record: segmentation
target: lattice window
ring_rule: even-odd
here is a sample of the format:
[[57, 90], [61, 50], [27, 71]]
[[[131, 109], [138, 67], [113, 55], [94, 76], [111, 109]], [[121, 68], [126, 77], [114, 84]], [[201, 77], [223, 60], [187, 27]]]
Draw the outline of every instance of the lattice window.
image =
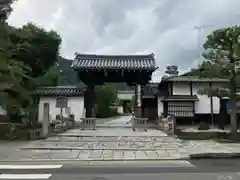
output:
[[173, 115], [177, 117], [193, 117], [194, 115], [194, 109], [193, 102], [168, 102], [168, 114]]

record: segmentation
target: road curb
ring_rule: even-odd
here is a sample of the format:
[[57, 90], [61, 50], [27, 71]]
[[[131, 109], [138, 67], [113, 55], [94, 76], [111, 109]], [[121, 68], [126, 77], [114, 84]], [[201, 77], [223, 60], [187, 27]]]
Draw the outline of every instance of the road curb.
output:
[[199, 154], [193, 154], [189, 155], [189, 159], [229, 159], [236, 158], [240, 158], [240, 153], [203, 153]]
[[127, 151], [150, 151], [163, 150], [163, 148], [100, 148], [102, 149], [98, 148], [57, 148], [59, 147], [53, 148], [28, 148], [22, 147], [24, 148], [20, 148], [18, 149], [26, 151], [30, 150], [28, 151], [35, 150], [47, 150], [52, 151], [50, 150], [55, 151], [65, 151], [63, 150], [75, 151], [84, 150], [93, 151], [100, 150], [98, 151], [106, 150]]
[[177, 161], [190, 160], [187, 158], [180, 158], [176, 159], [136, 159], [138, 160], [130, 159], [126, 159], [106, 160], [95, 160], [91, 159], [87, 160], [75, 159], [28, 159], [10, 160], [0, 160], [0, 163], [7, 162], [34, 162], [61, 162], [59, 161], [66, 162], [78, 162], [76, 161], [83, 162], [90, 162], [88, 163], [95, 162], [143, 162], [147, 161], [150, 162], [173, 161]]

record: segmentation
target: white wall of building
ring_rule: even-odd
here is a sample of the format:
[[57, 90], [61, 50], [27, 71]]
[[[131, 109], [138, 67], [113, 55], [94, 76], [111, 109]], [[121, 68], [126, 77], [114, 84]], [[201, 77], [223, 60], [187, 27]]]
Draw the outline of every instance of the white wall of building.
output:
[[117, 111], [119, 114], [123, 114], [124, 113], [123, 108], [123, 106], [119, 106], [117, 107]]
[[134, 93], [134, 91], [118, 91], [118, 99], [121, 100], [132, 100]]
[[[71, 115], [72, 113], [75, 117], [76, 122], [77, 121], [80, 121], [81, 118], [85, 117], [84, 99], [83, 95], [82, 97], [68, 97], [68, 106], [70, 107]], [[49, 103], [50, 113], [50, 118], [51, 120], [55, 120], [56, 119], [56, 115], [60, 114], [60, 108], [57, 108], [55, 107], [56, 103], [56, 97], [41, 97], [39, 103], [38, 121], [41, 122], [43, 118], [43, 107], [44, 103]], [[66, 116], [67, 116], [64, 108], [63, 110], [63, 115]]]
[[[207, 114], [211, 113], [211, 104], [210, 97], [209, 97], [206, 95], [200, 95], [198, 92], [203, 89], [205, 88], [209, 88], [209, 84], [207, 83], [193, 83], [193, 95], [197, 95], [199, 99], [200, 100], [195, 103], [195, 112], [201, 114]], [[220, 103], [220, 102], [219, 98], [215, 97], [213, 97], [213, 113], [219, 113]], [[217, 85], [213, 85], [216, 87], [217, 87]]]
[[[211, 112], [211, 108], [210, 97], [209, 97], [206, 95], [200, 95], [198, 92], [203, 89], [209, 87], [209, 84], [200, 82], [201, 83], [193, 83], [192, 86], [193, 95], [197, 95], [197, 96], [199, 100], [195, 102], [195, 112], [199, 114], [210, 114]], [[179, 82], [177, 83], [173, 83], [173, 95], [191, 95], [190, 86], [190, 84], [188, 83]], [[213, 97], [213, 112], [217, 114], [218, 112], [219, 114], [220, 102], [219, 98], [215, 97]], [[159, 97], [158, 100], [158, 116], [159, 114], [160, 116], [163, 111], [163, 105], [162, 101], [161, 101], [163, 97]], [[213, 88], [216, 87], [221, 87], [221, 84], [214, 84], [213, 82]]]
[[172, 88], [173, 88], [172, 92], [173, 90], [173, 95], [190, 95], [190, 90], [189, 83], [183, 83], [177, 82], [175, 83], [174, 81]]
[[161, 115], [163, 112], [163, 105], [162, 101], [164, 97], [158, 97], [158, 108], [157, 106], [158, 110], [158, 116], [162, 116]]

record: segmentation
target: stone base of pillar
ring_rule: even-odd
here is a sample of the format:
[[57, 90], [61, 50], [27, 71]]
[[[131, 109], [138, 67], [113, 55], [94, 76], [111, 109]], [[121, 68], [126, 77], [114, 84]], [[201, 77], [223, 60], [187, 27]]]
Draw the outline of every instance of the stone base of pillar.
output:
[[142, 108], [140, 107], [136, 107], [135, 112], [135, 117], [140, 118], [142, 118]]
[[81, 130], [83, 131], [85, 129], [92, 129], [94, 132], [96, 128], [96, 122], [97, 118], [81, 118], [82, 122], [81, 123]]

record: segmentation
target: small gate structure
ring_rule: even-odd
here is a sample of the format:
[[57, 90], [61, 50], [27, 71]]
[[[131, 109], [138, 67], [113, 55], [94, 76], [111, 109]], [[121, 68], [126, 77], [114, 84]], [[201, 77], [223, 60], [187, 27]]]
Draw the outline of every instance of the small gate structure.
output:
[[136, 129], [136, 128], [139, 129], [144, 129], [146, 132], [148, 127], [147, 122], [147, 118], [141, 118], [133, 117], [132, 120], [132, 128], [134, 132]]
[[142, 88], [150, 82], [152, 74], [158, 68], [156, 65], [154, 53], [142, 55], [107, 55], [87, 54], [83, 54], [75, 53], [75, 57], [73, 62], [71, 66], [76, 72], [77, 70], [79, 80], [85, 84], [84, 99], [84, 105], [86, 109], [86, 118], [82, 119], [82, 129], [89, 128], [95, 129], [96, 125], [96, 119], [95, 102], [96, 98], [95, 94], [96, 86], [101, 85], [105, 83], [124, 83], [135, 88], [135, 92], [136, 108], [136, 117], [133, 121], [133, 129], [138, 127], [147, 130], [146, 119], [141, 119], [143, 118], [142, 107], [141, 98], [142, 100]]
[[81, 126], [81, 130], [88, 129], [90, 129], [95, 130], [96, 128], [96, 122], [97, 118], [82, 118], [81, 121], [82, 119]]

